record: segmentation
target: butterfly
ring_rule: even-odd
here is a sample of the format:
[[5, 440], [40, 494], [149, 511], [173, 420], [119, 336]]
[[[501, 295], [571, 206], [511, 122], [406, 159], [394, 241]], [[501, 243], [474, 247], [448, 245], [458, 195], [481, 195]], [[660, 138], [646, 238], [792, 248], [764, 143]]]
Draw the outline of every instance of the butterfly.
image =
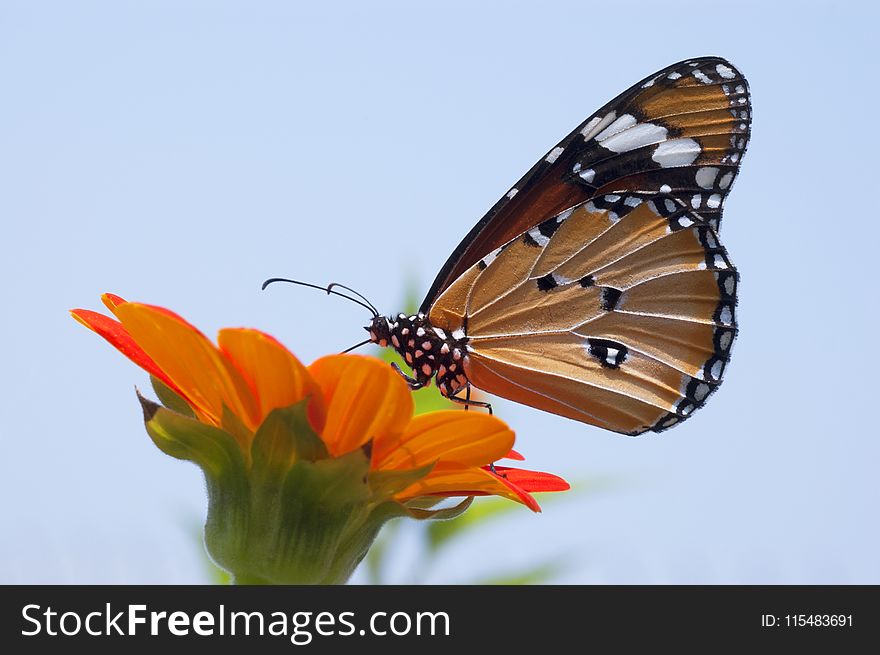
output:
[[750, 136], [751, 108], [747, 82], [740, 72], [723, 58], [707, 57], [678, 62], [636, 83], [574, 129], [521, 178], [468, 233], [442, 267], [416, 314], [385, 317], [374, 309], [367, 342], [394, 348], [412, 369], [412, 376], [397, 368], [414, 390], [435, 381], [441, 393], [455, 402], [487, 406], [469, 399], [471, 388], [626, 435], [663, 431], [690, 417], [720, 385], [737, 331], [735, 313], [738, 275], [718, 237], [723, 205], [737, 173]]

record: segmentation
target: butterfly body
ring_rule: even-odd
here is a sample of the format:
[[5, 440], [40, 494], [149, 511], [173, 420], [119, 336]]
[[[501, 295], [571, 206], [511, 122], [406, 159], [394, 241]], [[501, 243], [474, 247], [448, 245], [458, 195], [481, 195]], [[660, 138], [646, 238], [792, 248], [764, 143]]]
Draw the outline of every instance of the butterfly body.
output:
[[382, 347], [393, 347], [413, 370], [414, 376], [408, 380], [411, 387], [417, 389], [429, 385], [434, 377], [441, 393], [446, 396], [453, 396], [468, 384], [465, 368], [468, 362], [467, 338], [462, 327], [447, 330], [433, 325], [427, 316], [421, 312], [414, 315], [399, 314], [395, 317], [376, 316], [368, 328], [371, 341]]
[[435, 379], [442, 394], [453, 398], [470, 387], [627, 435], [662, 431], [690, 417], [720, 385], [737, 331], [735, 312], [738, 274], [719, 239], [721, 212], [748, 143], [751, 110], [747, 83], [740, 73], [724, 59], [709, 57], [679, 62], [639, 82], [581, 124], [540, 160], [471, 230], [441, 270], [417, 314], [375, 318], [368, 328], [372, 342], [395, 348], [413, 370], [410, 385], [418, 389]]

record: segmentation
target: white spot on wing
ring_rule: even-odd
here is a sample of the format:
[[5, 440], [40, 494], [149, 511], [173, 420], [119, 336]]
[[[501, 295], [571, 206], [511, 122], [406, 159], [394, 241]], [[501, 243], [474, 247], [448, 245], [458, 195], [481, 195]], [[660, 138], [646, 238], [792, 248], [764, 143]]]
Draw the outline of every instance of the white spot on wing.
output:
[[497, 249], [491, 252], [482, 259], [483, 263], [488, 267], [497, 257], [501, 250]]
[[710, 390], [709, 384], [702, 383], [696, 386], [694, 393], [694, 399], [698, 402], [702, 402], [707, 396]]
[[693, 139], [687, 138], [680, 138], [664, 142], [659, 144], [652, 155], [652, 159], [664, 168], [690, 165], [694, 162], [701, 152], [701, 148], [698, 142]]
[[719, 207], [721, 203], [721, 195], [716, 193], [717, 194], [711, 194], [707, 201], [708, 208], [715, 209]]
[[595, 175], [595, 170], [591, 168], [581, 172], [579, 176], [588, 184], [593, 182]]
[[732, 79], [736, 76], [733, 70], [729, 67], [723, 64], [716, 64], [716, 70], [718, 74], [722, 77], [726, 79]]
[[539, 228], [533, 228], [527, 232], [532, 240], [539, 246], [543, 248], [549, 243], [550, 239], [546, 236], [540, 232]]
[[612, 111], [607, 114], [603, 117], [595, 117], [588, 122], [580, 132], [584, 138], [585, 141], [594, 137], [597, 133], [616, 119], [616, 112]]
[[597, 141], [602, 141], [618, 133], [634, 126], [637, 122], [634, 116], [628, 114], [624, 114], [612, 122], [599, 133], [595, 137]]
[[620, 351], [619, 349], [608, 347], [607, 349], [606, 362], [610, 365], [616, 365], [616, 359]]
[[507, 199], [511, 199], [518, 193], [518, 189], [514, 188], [512, 188], [506, 195]]
[[551, 150], [545, 158], [548, 163], [554, 163], [558, 158], [565, 150], [561, 147], [558, 146]]
[[733, 275], [728, 275], [724, 283], [724, 289], [727, 295], [731, 295], [735, 292], [735, 280]]
[[708, 189], [714, 188], [713, 187], [716, 177], [719, 172], [719, 169], [714, 167], [703, 167], [697, 170], [695, 177], [697, 183], [701, 188]]
[[712, 80], [704, 73], [700, 69], [693, 71], [694, 77], [699, 81], [704, 84], [711, 84]]
[[[605, 148], [616, 153], [628, 152], [646, 146], [662, 142], [667, 137], [667, 128], [650, 123], [635, 123], [635, 119], [628, 114], [618, 120], [629, 117], [632, 121], [631, 126], [610, 134], [606, 138], [597, 137], [597, 141]], [[616, 122], [605, 131], [614, 129]]]

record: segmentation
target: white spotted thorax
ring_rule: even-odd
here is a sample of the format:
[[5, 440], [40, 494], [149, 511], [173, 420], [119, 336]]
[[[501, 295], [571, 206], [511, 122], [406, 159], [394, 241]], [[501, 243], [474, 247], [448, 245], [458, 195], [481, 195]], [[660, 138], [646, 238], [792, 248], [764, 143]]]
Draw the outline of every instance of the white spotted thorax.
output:
[[402, 313], [395, 317], [376, 316], [367, 328], [371, 341], [382, 347], [391, 347], [400, 354], [413, 371], [416, 387], [428, 386], [435, 376], [438, 388], [444, 396], [454, 395], [469, 382], [464, 368], [468, 360], [467, 351], [467, 337], [460, 329], [451, 334], [439, 328], [432, 326], [427, 316], [422, 313], [408, 316]]

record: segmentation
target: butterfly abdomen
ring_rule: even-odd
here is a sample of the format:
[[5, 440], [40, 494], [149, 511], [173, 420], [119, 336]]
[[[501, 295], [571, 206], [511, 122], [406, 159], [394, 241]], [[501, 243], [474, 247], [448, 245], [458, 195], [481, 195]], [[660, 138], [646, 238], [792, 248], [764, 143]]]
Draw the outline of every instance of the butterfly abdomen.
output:
[[425, 314], [421, 313], [408, 316], [402, 313], [395, 317], [376, 317], [368, 329], [372, 341], [383, 347], [390, 347], [400, 354], [409, 367], [413, 370], [415, 380], [418, 386], [427, 386], [435, 376], [438, 388], [445, 395], [452, 395], [468, 382], [464, 367], [467, 359], [467, 337], [461, 329], [449, 332], [433, 325]]

